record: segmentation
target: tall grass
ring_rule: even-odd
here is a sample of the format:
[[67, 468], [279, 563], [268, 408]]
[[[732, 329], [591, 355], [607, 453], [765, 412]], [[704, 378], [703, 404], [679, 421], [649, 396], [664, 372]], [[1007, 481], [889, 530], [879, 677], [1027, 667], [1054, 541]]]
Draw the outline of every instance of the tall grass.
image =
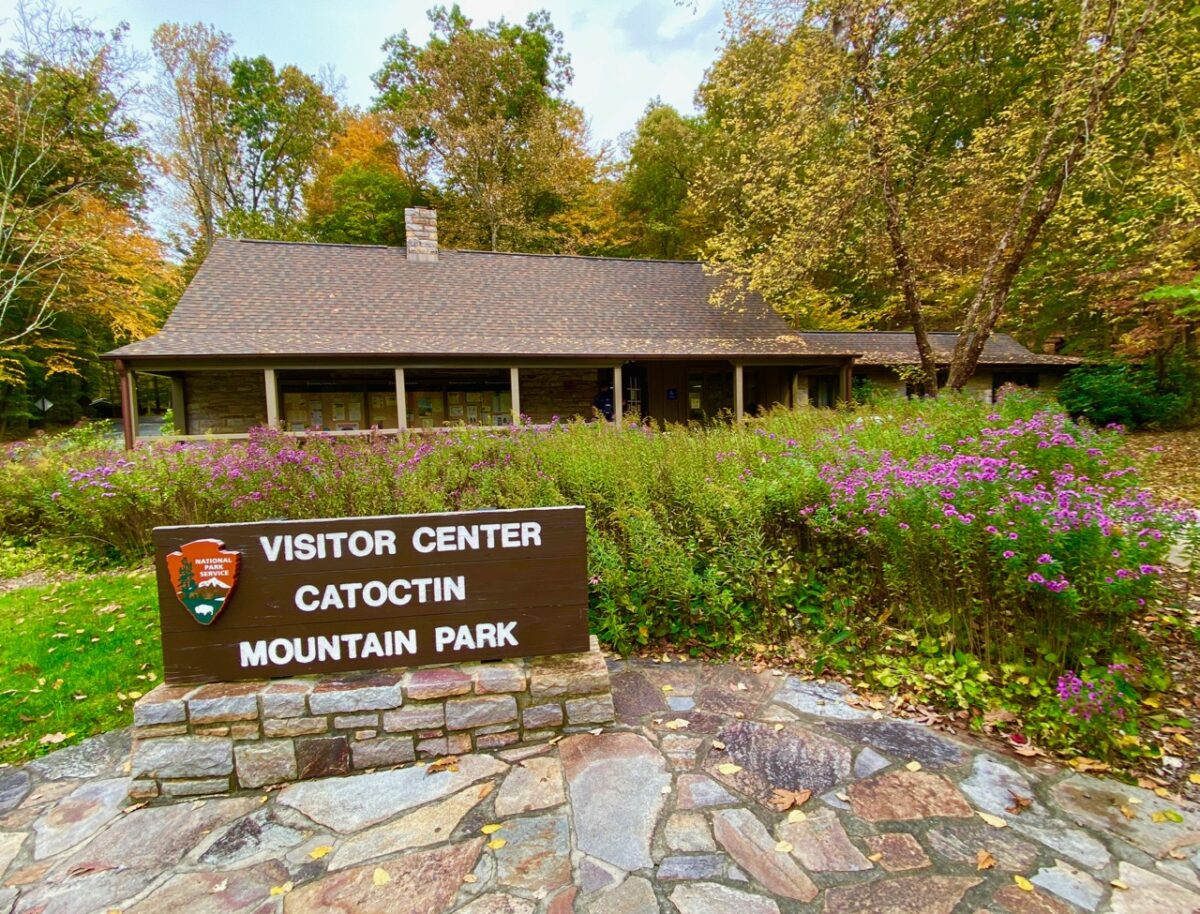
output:
[[968, 652], [986, 665], [1025, 664], [1047, 672], [1109, 656], [1126, 639], [1129, 614], [1154, 592], [1167, 541], [1179, 519], [1174, 509], [1156, 504], [1114, 454], [1120, 435], [1076, 425], [1047, 400], [1022, 393], [994, 407], [963, 398], [890, 403], [853, 412], [777, 412], [741, 426], [655, 429], [576, 423], [502, 431], [458, 430], [401, 439], [292, 438], [259, 429], [248, 442], [145, 444], [129, 455], [76, 442], [13, 450], [1, 470], [0, 536], [50, 544], [70, 541], [113, 563], [139, 560], [150, 552], [150, 531], [156, 525], [576, 504], [587, 506], [592, 629], [619, 650], [658, 640], [725, 650], [801, 636], [832, 644], [873, 631], [882, 621], [912, 629], [922, 650]]

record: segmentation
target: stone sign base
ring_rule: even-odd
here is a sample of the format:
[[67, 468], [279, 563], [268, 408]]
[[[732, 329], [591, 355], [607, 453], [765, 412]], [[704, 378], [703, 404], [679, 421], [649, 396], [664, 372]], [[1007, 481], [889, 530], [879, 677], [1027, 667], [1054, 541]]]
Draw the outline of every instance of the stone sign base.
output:
[[400, 764], [422, 758], [497, 748], [591, 728], [615, 718], [607, 666], [594, 638], [589, 652], [485, 663], [473, 663], [352, 674], [192, 686], [160, 685], [137, 701], [134, 710], [134, 739], [131, 763], [131, 796], [139, 799], [219, 793]]

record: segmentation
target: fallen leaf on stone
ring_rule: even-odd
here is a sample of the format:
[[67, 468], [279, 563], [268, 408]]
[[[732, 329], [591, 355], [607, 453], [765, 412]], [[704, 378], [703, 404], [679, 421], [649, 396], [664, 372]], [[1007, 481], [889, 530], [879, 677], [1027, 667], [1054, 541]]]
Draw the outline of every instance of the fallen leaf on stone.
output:
[[228, 880], [226, 879], [214, 885], [210, 891], [215, 894], [223, 892], [228, 888]]
[[995, 857], [986, 850], [982, 849], [977, 852], [976, 862], [977, 868], [979, 871], [991, 869], [995, 867], [997, 862]]
[[387, 871], [378, 867], [373, 870], [372, 881], [375, 886], [381, 886], [385, 885], [391, 881], [391, 878]]
[[502, 824], [493, 823], [482, 826], [480, 830], [483, 835], [491, 835], [498, 831], [503, 827]]
[[1126, 805], [1120, 805], [1119, 810], [1123, 816], [1129, 820], [1132, 820], [1136, 818], [1136, 813]]
[[790, 853], [793, 849], [793, 845], [786, 841], [779, 841], [775, 846], [775, 851], [782, 853]]
[[473, 872], [468, 874], [464, 875], [462, 881], [468, 884], [473, 884], [478, 881], [478, 877]]
[[1033, 885], [1026, 877], [1019, 875], [1014, 875], [1013, 879], [1015, 884], [1022, 890], [1028, 892], [1033, 892], [1035, 889]]
[[784, 729], [784, 725], [781, 723], [776, 723], [773, 728], [775, 732], [779, 732]]
[[1013, 815], [1018, 815], [1031, 806], [1031, 798], [1023, 796], [1010, 792], [1010, 797], [1012, 801], [1006, 809], [1007, 812]]
[[711, 744], [713, 749], [720, 750], [725, 750], [726, 744], [719, 740], [714, 739]]
[[914, 760], [906, 764], [905, 767], [908, 771], [915, 772], [920, 771], [922, 767], [918, 761]]
[[1167, 821], [1167, 817], [1165, 813], [1161, 811], [1155, 811], [1151, 813], [1151, 821], [1158, 824], [1163, 823]]
[[811, 798], [812, 794], [811, 790], [794, 791], [785, 789], [775, 788], [767, 804], [781, 813], [792, 808], [801, 806]]
[[493, 782], [485, 782], [480, 788], [477, 794], [478, 799], [482, 799], [489, 795], [493, 791], [495, 786]]
[[193, 810], [196, 810], [201, 808], [205, 805], [207, 801], [202, 799], [193, 801], [190, 808]]
[[507, 844], [506, 839], [501, 838], [497, 838], [487, 843], [487, 847], [493, 850], [498, 850], [502, 848]]
[[264, 805], [269, 801], [269, 795], [265, 795], [260, 798], [259, 804]]
[[872, 862], [879, 862], [883, 857], [883, 852], [878, 852], [868, 856], [867, 859]]
[[278, 886], [271, 887], [269, 894], [272, 896], [276, 896], [285, 895], [291, 892], [294, 887], [294, 883], [292, 881], [288, 881]]
[[127, 814], [132, 813], [132, 812], [144, 807], [147, 804], [144, 802], [138, 802], [127, 806], [122, 809], [122, 813]]
[[598, 727], [589, 731], [590, 734], [594, 736], [600, 736], [603, 732], [603, 727]]
[[690, 726], [690, 721], [680, 718], [679, 718], [666, 722], [664, 725], [667, 729], [674, 730], [684, 729]]
[[664, 785], [660, 791], [663, 795], [667, 795], [672, 791], [670, 785]]
[[333, 847], [328, 845], [323, 845], [315, 848], [309, 852], [310, 859], [317, 860], [321, 859], [333, 851]]
[[73, 866], [67, 869], [66, 875], [71, 878], [76, 878], [83, 876], [114, 869], [115, 867], [94, 863], [81, 863]]
[[849, 802], [849, 795], [844, 792], [840, 792], [835, 794], [836, 798], [844, 802]]
[[1156, 787], [1153, 792], [1158, 796], [1164, 798], [1170, 795], [1167, 789], [1163, 787]]
[[1122, 881], [1118, 879], [1113, 879], [1110, 883], [1111, 886], [1117, 889], [1124, 890], [1128, 890], [1128, 885]]
[[666, 684], [661, 686], [661, 690], [664, 692], [669, 692], [674, 691], [673, 686], [669, 685], [670, 684]]
[[976, 812], [982, 820], [989, 825], [995, 828], [1004, 828], [1008, 826], [1007, 821], [1000, 817], [981, 811]]
[[459, 758], [454, 755], [448, 755], [431, 762], [426, 769], [426, 775], [446, 771], [457, 772], [458, 768]]
[[741, 766], [731, 763], [723, 763], [718, 768], [719, 773], [726, 775], [734, 775], [742, 770]]
[[1200, 773], [1191, 773], [1188, 777], [1190, 783], [1200, 785]]
[[744, 682], [738, 682], [730, 687], [735, 691], [746, 691], [748, 688]]
[[67, 735], [61, 732], [57, 732], [43, 735], [38, 742], [43, 745], [55, 745], [67, 740]]

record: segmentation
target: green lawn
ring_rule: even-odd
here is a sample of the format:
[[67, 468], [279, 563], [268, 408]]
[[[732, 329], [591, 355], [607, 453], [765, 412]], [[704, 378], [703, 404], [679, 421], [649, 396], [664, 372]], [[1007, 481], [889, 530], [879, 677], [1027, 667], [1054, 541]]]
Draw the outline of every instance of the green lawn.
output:
[[146, 570], [87, 576], [70, 581], [0, 593], [0, 763], [18, 763], [107, 730], [131, 724], [133, 701], [161, 680], [161, 657], [158, 645], [158, 618], [153, 574]]

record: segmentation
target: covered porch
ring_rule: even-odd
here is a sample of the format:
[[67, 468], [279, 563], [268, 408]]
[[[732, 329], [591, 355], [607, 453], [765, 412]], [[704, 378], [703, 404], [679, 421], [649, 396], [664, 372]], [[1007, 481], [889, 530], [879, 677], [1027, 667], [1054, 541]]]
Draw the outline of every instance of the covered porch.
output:
[[618, 427], [627, 421], [667, 423], [710, 422], [726, 416], [736, 421], [770, 407], [830, 406], [851, 396], [852, 357], [802, 361], [792, 358], [767, 360], [632, 359], [513, 360], [506, 363], [459, 360], [389, 362], [272, 360], [196, 360], [117, 359], [125, 444], [132, 448], [137, 440], [136, 374], [142, 373], [170, 380], [173, 429], [163, 429], [165, 438], [245, 438], [253, 427], [266, 426], [297, 435], [317, 433], [336, 435], [396, 434], [463, 426], [500, 427], [524, 424], [545, 425], [556, 419], [593, 418], [600, 412]]

